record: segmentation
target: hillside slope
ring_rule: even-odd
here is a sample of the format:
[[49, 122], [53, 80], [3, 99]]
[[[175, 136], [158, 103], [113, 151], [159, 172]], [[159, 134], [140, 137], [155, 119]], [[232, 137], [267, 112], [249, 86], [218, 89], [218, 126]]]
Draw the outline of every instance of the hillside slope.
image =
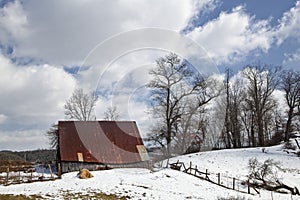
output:
[[[6, 186], [0, 186], [0, 194], [20, 194], [33, 195], [37, 194], [49, 199], [63, 199], [70, 194], [74, 200], [85, 194], [93, 196], [98, 193], [114, 194], [132, 199], [214, 199], [233, 197], [238, 197], [241, 199], [258, 199], [262, 200], [269, 199], [296, 199], [300, 200], [300, 196], [292, 196], [289, 194], [272, 193], [269, 191], [260, 190], [260, 195], [252, 195], [231, 190], [224, 188], [179, 171], [162, 168], [154, 172], [146, 169], [117, 169], [93, 172], [94, 178], [83, 180], [77, 178], [77, 172], [64, 174], [61, 180]], [[207, 169], [212, 173], [222, 173], [222, 177], [231, 176], [235, 176], [240, 179], [245, 179], [248, 172], [247, 165], [250, 158], [255, 157], [261, 161], [271, 158], [280, 162], [285, 171], [278, 175], [285, 183], [300, 187], [300, 158], [293, 154], [288, 154], [282, 150], [282, 145], [271, 147], [265, 149], [265, 153], [263, 153], [261, 148], [240, 149], [205, 152], [176, 157], [169, 160], [169, 162], [184, 161], [187, 166], [191, 162], [200, 169]], [[221, 180], [226, 183], [226, 177]], [[163, 164], [165, 166], [166, 160]]]

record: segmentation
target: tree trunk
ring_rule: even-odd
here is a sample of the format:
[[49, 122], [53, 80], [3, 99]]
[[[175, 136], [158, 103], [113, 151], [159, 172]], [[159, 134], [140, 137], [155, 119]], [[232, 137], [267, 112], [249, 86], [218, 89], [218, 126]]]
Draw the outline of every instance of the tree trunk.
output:
[[265, 145], [264, 142], [265, 141], [264, 138], [264, 127], [263, 118], [258, 112], [257, 117], [258, 133], [258, 142], [259, 146], [263, 146]]
[[171, 131], [172, 133], [171, 127], [170, 110], [170, 88], [167, 88], [167, 97], [166, 114], [167, 130], [166, 140], [167, 144], [167, 155], [168, 157], [172, 154], [170, 154], [171, 144]]
[[252, 113], [251, 120], [251, 140], [252, 146], [256, 146], [255, 133], [254, 127], [255, 129], [254, 124], [254, 116]]
[[288, 119], [286, 125], [285, 135], [284, 140], [286, 143], [289, 139], [289, 137], [291, 130], [291, 125], [293, 116], [293, 112], [294, 112], [293, 108], [290, 108], [288, 114]]

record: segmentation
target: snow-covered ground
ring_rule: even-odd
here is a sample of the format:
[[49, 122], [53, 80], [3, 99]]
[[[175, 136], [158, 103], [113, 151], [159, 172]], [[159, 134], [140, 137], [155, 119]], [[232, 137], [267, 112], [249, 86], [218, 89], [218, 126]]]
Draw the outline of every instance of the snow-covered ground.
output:
[[221, 172], [221, 177], [224, 176], [235, 177], [241, 179], [245, 179], [248, 172], [248, 165], [249, 159], [253, 158], [257, 158], [259, 162], [263, 162], [268, 159], [272, 159], [277, 162], [279, 162], [283, 169], [283, 171], [278, 171], [278, 178], [284, 183], [293, 186], [297, 186], [300, 190], [300, 157], [296, 157], [296, 155], [291, 153], [284, 152], [282, 145], [279, 145], [271, 147], [264, 148], [258, 147], [259, 148], [237, 149], [232, 149], [215, 151], [205, 152], [181, 156], [174, 158], [170, 159], [169, 163], [173, 163], [178, 160], [185, 163], [186, 166], [189, 166], [191, 161], [194, 167], [196, 164], [198, 169], [204, 172], [207, 168], [209, 172], [216, 174]]
[[[81, 194], [97, 193], [118, 194], [116, 195], [130, 197], [130, 199], [217, 199], [221, 197], [237, 197], [256, 200], [275, 199], [300, 200], [300, 196], [292, 196], [289, 194], [282, 194], [261, 190], [259, 195], [252, 195], [227, 189], [197, 178], [179, 171], [162, 168], [153, 172], [147, 169], [116, 169], [104, 171], [93, 171], [94, 178], [84, 180], [77, 178], [77, 172], [64, 174], [61, 180], [5, 186], [0, 186], [0, 194], [19, 194], [32, 195], [36, 194], [49, 199], [62, 199], [65, 193]], [[300, 188], [300, 158], [293, 154], [288, 154], [282, 150], [282, 145], [266, 148], [264, 154], [261, 148], [238, 149], [230, 150], [223, 150], [197, 153], [173, 158], [169, 160], [170, 163], [179, 160], [186, 163], [187, 166], [191, 163], [196, 166], [202, 171], [208, 169], [211, 174], [221, 173], [221, 178], [226, 176], [235, 177], [242, 180], [246, 178], [248, 171], [247, 167], [249, 159], [255, 157], [261, 162], [269, 158], [273, 159], [280, 162], [285, 171], [280, 173], [279, 176], [284, 183]], [[226, 178], [223, 178], [222, 182], [226, 182]]]

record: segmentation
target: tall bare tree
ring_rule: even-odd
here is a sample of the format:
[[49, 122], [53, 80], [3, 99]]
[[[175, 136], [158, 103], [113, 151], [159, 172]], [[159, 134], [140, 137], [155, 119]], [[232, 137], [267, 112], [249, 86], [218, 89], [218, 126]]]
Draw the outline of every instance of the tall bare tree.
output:
[[223, 143], [226, 148], [238, 148], [242, 146], [243, 139], [242, 136], [243, 131], [242, 130], [242, 106], [245, 99], [245, 87], [243, 83], [243, 78], [240, 76], [232, 76], [232, 72], [227, 68], [224, 82], [225, 88], [225, 96], [219, 100], [218, 106], [224, 107], [225, 115], [224, 125], [222, 131], [221, 135], [221, 139]]
[[234, 148], [240, 148], [242, 145], [242, 133], [241, 129], [242, 125], [241, 117], [242, 103], [245, 99], [245, 94], [244, 89], [242, 85], [242, 83], [240, 79], [236, 79], [231, 81], [231, 85], [229, 95], [229, 100], [230, 98], [229, 104], [229, 108], [230, 114], [229, 112], [230, 120], [230, 130], [232, 137], [232, 143]]
[[257, 128], [258, 140], [258, 144], [261, 146], [265, 146], [265, 138], [266, 134], [265, 127], [265, 123], [268, 118], [269, 112], [277, 106], [276, 102], [272, 96], [273, 92], [277, 87], [279, 83], [278, 74], [278, 68], [267, 68], [259, 66], [249, 66], [243, 71], [244, 76], [248, 81], [246, 105], [247, 107], [254, 115], [255, 124]]
[[226, 71], [225, 90], [226, 88], [226, 103], [225, 108], [226, 106], [225, 118], [224, 125], [224, 129], [222, 133], [222, 137], [224, 141], [226, 148], [231, 148], [232, 138], [231, 132], [230, 129], [230, 115], [231, 111], [230, 110], [231, 106], [230, 97], [230, 72], [229, 67]]
[[286, 121], [285, 135], [284, 140], [288, 142], [290, 134], [292, 131], [292, 124], [294, 117], [298, 114], [299, 116], [300, 96], [300, 72], [292, 71], [284, 71], [281, 77], [281, 87], [282, 89], [285, 93], [285, 100], [288, 106], [287, 123]]
[[94, 114], [94, 109], [98, 98], [95, 92], [84, 93], [83, 89], [76, 89], [73, 93], [70, 99], [66, 101], [66, 103], [64, 107], [65, 109], [65, 114], [67, 118], [82, 121], [94, 120], [96, 118]]
[[117, 107], [115, 106], [109, 106], [111, 107], [107, 107], [106, 111], [104, 113], [104, 119], [109, 121], [113, 121], [118, 120], [120, 116], [117, 110]]
[[[154, 115], [158, 118], [160, 118], [160, 128], [155, 127], [158, 137], [165, 140], [167, 154], [170, 155], [171, 151], [171, 145], [172, 139], [180, 132], [178, 132], [180, 124], [185, 120], [184, 128], [180, 128], [185, 132], [192, 123], [190, 123], [192, 116], [198, 112], [200, 107], [209, 102], [215, 97], [217, 92], [213, 90], [209, 90], [208, 82], [197, 72], [190, 67], [188, 67], [175, 53], [170, 53], [169, 55], [159, 58], [156, 62], [156, 67], [149, 72], [152, 78], [148, 86], [152, 91], [151, 101], [152, 100]], [[192, 102], [196, 103], [187, 110], [185, 106], [187, 101], [192, 104]], [[192, 101], [188, 99], [191, 98], [196, 101]], [[165, 143], [161, 142], [159, 143], [163, 144]]]

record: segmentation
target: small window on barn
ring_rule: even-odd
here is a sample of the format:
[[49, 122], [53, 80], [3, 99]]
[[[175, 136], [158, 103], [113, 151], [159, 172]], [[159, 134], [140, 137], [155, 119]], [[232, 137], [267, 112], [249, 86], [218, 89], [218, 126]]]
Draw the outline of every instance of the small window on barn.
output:
[[83, 158], [83, 154], [81, 153], [77, 153], [78, 160], [79, 162], [83, 162], [84, 161]]

